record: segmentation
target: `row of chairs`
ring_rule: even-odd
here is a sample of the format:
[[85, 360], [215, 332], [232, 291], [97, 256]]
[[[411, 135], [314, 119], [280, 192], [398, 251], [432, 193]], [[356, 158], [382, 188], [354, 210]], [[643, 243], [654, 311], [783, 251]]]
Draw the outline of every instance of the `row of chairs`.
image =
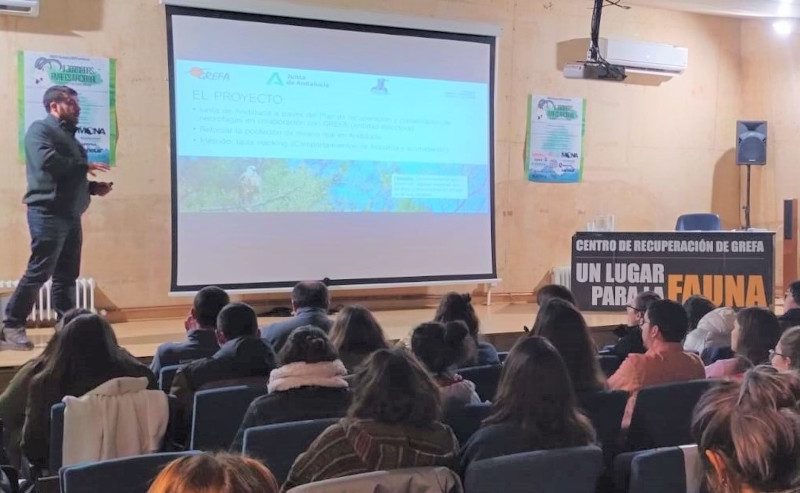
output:
[[[628, 450], [638, 450], [690, 443], [689, 424], [694, 406], [702, 394], [713, 384], [714, 380], [698, 380], [651, 387], [640, 391], [628, 435]], [[266, 386], [235, 386], [196, 392], [189, 448], [195, 450], [226, 449], [231, 444], [248, 407], [253, 400], [267, 392]], [[580, 404], [592, 420], [602, 443], [609, 444], [616, 440], [628, 395], [623, 392], [593, 392], [579, 395]], [[465, 440], [478, 428], [482, 419], [486, 417], [489, 408], [488, 403], [452, 410], [448, 419], [459, 437]], [[461, 375], [470, 375], [465, 371]]]
[[[494, 493], [501, 484], [505, 493], [524, 493], [535, 491], [542, 493], [580, 492], [593, 493], [604, 468], [603, 453], [597, 446], [573, 448], [523, 453], [476, 461], [467, 468], [464, 479], [464, 490], [468, 493]], [[702, 469], [696, 445], [683, 447], [669, 447], [639, 452], [632, 460], [622, 464], [615, 464], [615, 485], [619, 493], [703, 493]], [[195, 450], [177, 453], [164, 453], [111, 460], [62, 468], [59, 473], [62, 493], [98, 493], [107, 491], [112, 484], [116, 493], [145, 493], [150, 483], [165, 465], [176, 458], [201, 453]], [[397, 476], [413, 477], [426, 468], [408, 470], [384, 471], [324, 481], [297, 488], [296, 492], [310, 493], [346, 490], [348, 484], [355, 485], [362, 481], [378, 484]], [[438, 469], [436, 477], [443, 478], [439, 484], [455, 485], [460, 481], [454, 473]], [[280, 482], [286, 475], [272, 469]]]

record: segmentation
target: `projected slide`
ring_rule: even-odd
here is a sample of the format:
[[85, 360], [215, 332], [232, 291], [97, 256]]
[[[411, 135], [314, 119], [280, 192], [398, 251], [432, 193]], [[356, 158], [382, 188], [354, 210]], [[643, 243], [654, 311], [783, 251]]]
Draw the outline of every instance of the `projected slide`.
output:
[[486, 85], [474, 83], [252, 66], [180, 60], [176, 62], [176, 87], [179, 212], [247, 211], [252, 212], [395, 212], [486, 213], [489, 209], [488, 144], [484, 136], [489, 117]]
[[191, 291], [208, 284], [245, 289], [285, 287], [299, 280], [329, 278], [332, 284], [360, 286], [494, 279], [493, 118], [494, 38], [480, 36], [231, 13], [167, 6], [170, 75], [172, 180], [172, 291]]

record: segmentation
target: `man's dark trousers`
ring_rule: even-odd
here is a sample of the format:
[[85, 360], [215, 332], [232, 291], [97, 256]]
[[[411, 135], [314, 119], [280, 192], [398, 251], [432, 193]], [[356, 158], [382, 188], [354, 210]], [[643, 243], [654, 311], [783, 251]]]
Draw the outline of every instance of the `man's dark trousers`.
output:
[[20, 328], [25, 326], [25, 322], [38, 298], [40, 287], [52, 277], [52, 305], [60, 318], [67, 311], [75, 307], [75, 283], [80, 271], [82, 240], [81, 217], [57, 215], [35, 207], [28, 207], [27, 215], [31, 241], [31, 256], [26, 270], [6, 307], [3, 326], [9, 328]]

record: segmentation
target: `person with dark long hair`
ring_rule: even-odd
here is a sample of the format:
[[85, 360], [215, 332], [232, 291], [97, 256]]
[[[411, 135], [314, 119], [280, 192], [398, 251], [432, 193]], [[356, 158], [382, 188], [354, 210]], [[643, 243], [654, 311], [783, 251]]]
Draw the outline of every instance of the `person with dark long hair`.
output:
[[29, 388], [32, 378], [42, 370], [56, 347], [62, 328], [79, 315], [92, 314], [88, 310], [76, 308], [68, 311], [56, 324], [54, 332], [41, 354], [25, 363], [16, 373], [0, 397], [0, 415], [5, 433], [6, 451], [10, 464], [19, 469], [21, 464], [21, 442]]
[[484, 421], [482, 426], [469, 440], [465, 446], [461, 460], [462, 471], [472, 461], [530, 451], [581, 446], [596, 442], [595, 432], [589, 419], [578, 410], [575, 395], [567, 368], [555, 347], [543, 337], [533, 336], [518, 341], [510, 352], [504, 366], [491, 413]]
[[723, 382], [713, 387], [702, 396], [695, 408], [691, 426], [691, 434], [697, 446], [706, 476], [706, 483], [712, 493], [760, 493], [775, 492], [788, 493], [800, 491], [800, 413], [796, 404], [800, 398], [800, 379], [795, 372], [778, 372], [771, 367], [759, 366], [746, 372], [741, 383], [734, 381]]
[[139, 362], [118, 346], [116, 337], [109, 323], [98, 315], [87, 314], [76, 317], [61, 330], [51, 354], [41, 371], [32, 379], [28, 397], [23, 435], [22, 450], [31, 462], [40, 467], [46, 467], [49, 450], [50, 408], [67, 396], [79, 397], [111, 379], [122, 377], [147, 377], [149, 389], [157, 389], [155, 377], [148, 367]]
[[469, 330], [469, 334], [476, 348], [475, 354], [467, 360], [461, 363], [461, 367], [489, 365], [495, 365], [500, 363], [496, 348], [490, 343], [480, 339], [480, 322], [471, 301], [471, 297], [468, 293], [461, 294], [454, 292], [449, 292], [442, 297], [436, 311], [433, 321], [444, 324], [455, 321], [463, 321]]
[[706, 367], [705, 372], [707, 378], [717, 378], [730, 377], [739, 378], [751, 367], [763, 364], [768, 364], [770, 360], [770, 351], [774, 349], [781, 337], [781, 328], [777, 317], [770, 311], [764, 308], [752, 307], [743, 309], [738, 312], [731, 337], [731, 347], [735, 354], [733, 358], [719, 360]]
[[280, 367], [271, 371], [268, 386], [268, 394], [258, 398], [251, 403], [243, 420], [231, 448], [231, 452], [242, 452], [244, 433], [247, 428], [269, 424], [345, 416], [350, 402], [350, 394], [347, 382], [344, 378], [347, 372], [326, 334], [320, 329], [310, 325], [293, 330], [278, 356]]
[[605, 378], [599, 366], [596, 348], [591, 338], [588, 327], [583, 316], [571, 303], [560, 299], [551, 299], [541, 306], [533, 326], [533, 334], [547, 339], [557, 350], [565, 363], [575, 391], [580, 392], [602, 390], [605, 386]]
[[474, 383], [464, 379], [454, 371], [464, 361], [470, 358], [474, 351], [474, 340], [470, 337], [468, 328], [464, 322], [459, 320], [446, 323], [428, 322], [419, 325], [412, 331], [411, 344], [412, 352], [431, 374], [434, 380], [438, 384], [446, 408], [480, 403], [480, 398], [476, 392]]
[[433, 466], [456, 467], [458, 457], [458, 441], [450, 428], [440, 422], [440, 398], [435, 384], [413, 356], [404, 349], [377, 350], [360, 366], [355, 378], [355, 394], [346, 418], [326, 429], [293, 464], [281, 491], [306, 483], [374, 471]]
[[372, 313], [366, 308], [360, 305], [351, 305], [343, 308], [338, 314], [330, 332], [330, 340], [339, 355], [340, 359], [350, 373], [373, 352], [379, 349], [385, 349], [389, 347], [382, 328]]

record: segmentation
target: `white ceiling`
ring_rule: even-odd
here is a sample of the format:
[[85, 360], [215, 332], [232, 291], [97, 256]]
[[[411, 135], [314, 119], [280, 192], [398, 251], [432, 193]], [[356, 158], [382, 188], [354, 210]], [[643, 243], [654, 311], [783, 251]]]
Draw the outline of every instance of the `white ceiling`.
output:
[[717, 15], [732, 16], [767, 17], [775, 18], [780, 17], [791, 17], [800, 18], [800, 0], [621, 0], [622, 4], [647, 6], [675, 10], [680, 10]]

